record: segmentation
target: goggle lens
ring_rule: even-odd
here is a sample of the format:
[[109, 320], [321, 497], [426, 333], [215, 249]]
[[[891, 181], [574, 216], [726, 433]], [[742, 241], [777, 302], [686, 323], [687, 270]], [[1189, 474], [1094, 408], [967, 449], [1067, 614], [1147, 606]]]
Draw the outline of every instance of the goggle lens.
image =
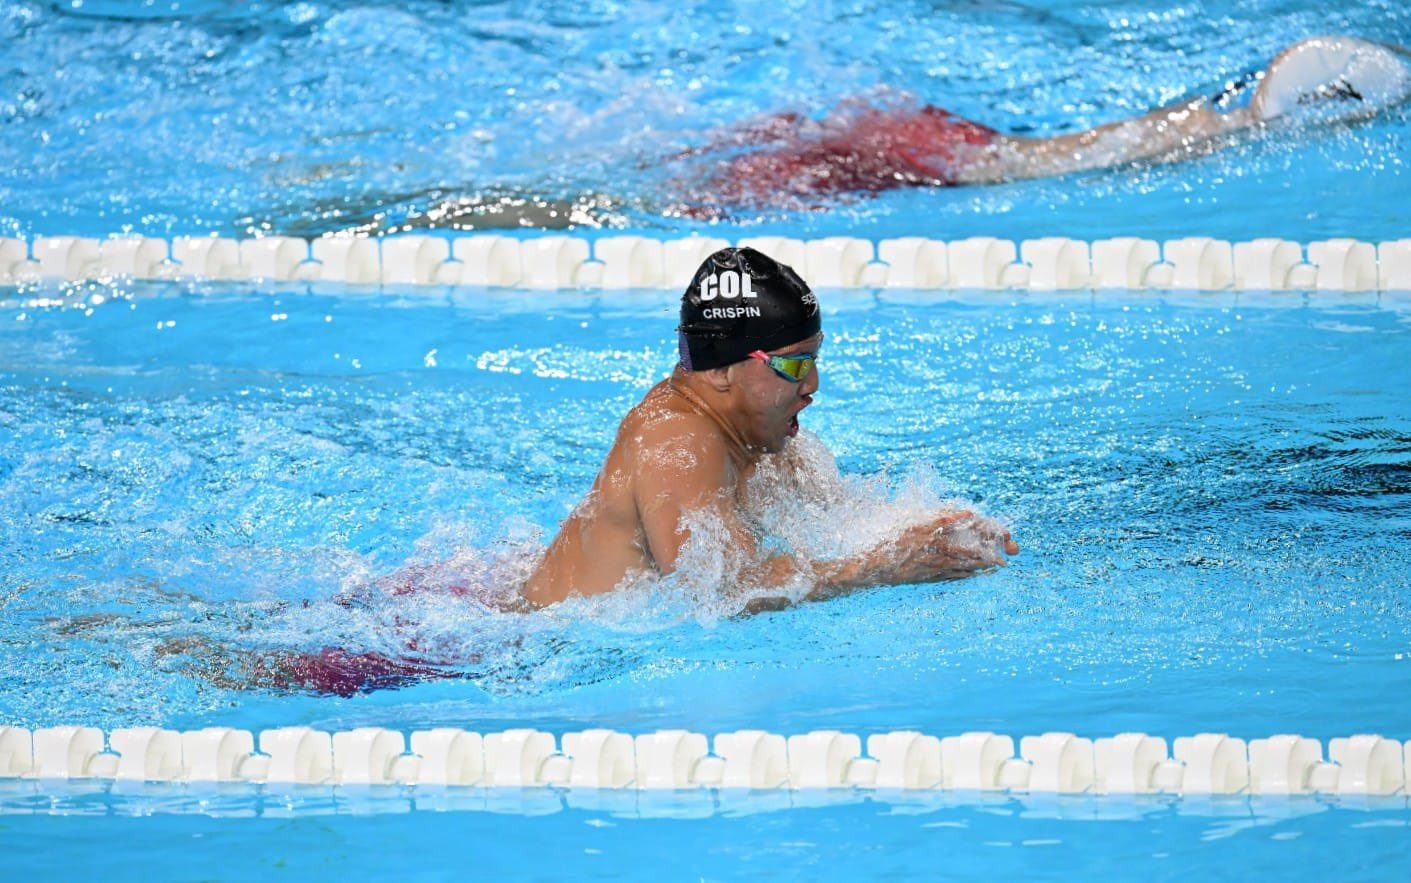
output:
[[804, 353], [792, 355], [772, 355], [759, 351], [750, 353], [750, 357], [765, 362], [776, 374], [792, 383], [799, 383], [806, 379], [814, 369], [817, 356], [813, 353]]

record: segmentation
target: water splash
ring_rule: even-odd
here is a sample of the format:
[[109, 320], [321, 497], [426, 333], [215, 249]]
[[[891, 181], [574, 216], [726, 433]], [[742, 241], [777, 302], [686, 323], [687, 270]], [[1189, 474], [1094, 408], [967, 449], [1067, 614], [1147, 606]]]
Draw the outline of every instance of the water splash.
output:
[[[279, 600], [212, 600], [157, 583], [127, 586], [123, 604], [142, 613], [54, 617], [47, 628], [54, 640], [126, 645], [135, 662], [227, 689], [306, 689], [343, 694], [439, 677], [467, 678], [492, 695], [557, 689], [626, 674], [637, 660], [627, 636], [648, 636], [686, 626], [713, 629], [764, 599], [804, 600], [815, 587], [802, 570], [780, 584], [764, 584], [757, 574], [758, 560], [747, 555], [724, 521], [708, 513], [690, 513], [684, 522], [691, 533], [672, 575], [633, 574], [613, 592], [591, 598], [575, 597], [543, 611], [528, 612], [517, 591], [538, 563], [543, 547], [532, 526], [513, 523], [486, 544], [487, 527], [446, 522], [417, 541], [413, 557], [393, 572], [368, 579], [369, 563], [334, 552], [319, 557], [264, 555], [234, 581], [261, 595], [260, 580], [281, 569], [342, 567], [335, 594], [300, 598], [283, 589]], [[943, 495], [933, 472], [918, 470], [893, 485], [885, 476], [844, 476], [821, 441], [806, 431], [751, 480], [748, 520], [759, 528], [761, 549], [821, 562], [886, 548], [899, 531], [964, 503]], [[977, 548], [993, 544], [994, 538], [971, 525], [960, 540]], [[180, 562], [168, 574], [180, 584]]]

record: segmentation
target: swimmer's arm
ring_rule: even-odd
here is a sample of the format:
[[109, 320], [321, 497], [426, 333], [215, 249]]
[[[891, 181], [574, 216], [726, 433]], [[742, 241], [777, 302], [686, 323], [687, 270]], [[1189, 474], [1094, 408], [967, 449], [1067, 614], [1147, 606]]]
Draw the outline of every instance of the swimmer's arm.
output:
[[670, 574], [676, 570], [678, 557], [691, 535], [685, 515], [699, 512], [717, 516], [713, 519], [724, 526], [734, 549], [752, 557], [755, 546], [753, 537], [728, 501], [735, 483], [728, 451], [724, 441], [715, 436], [713, 427], [692, 425], [683, 420], [647, 429], [635, 464], [634, 498], [650, 556], [659, 573]]
[[[979, 572], [1006, 564], [1004, 556], [1020, 552], [1009, 533], [996, 523], [966, 510], [946, 512], [928, 521], [905, 530], [895, 541], [885, 543], [867, 552], [844, 559], [812, 562], [784, 556], [766, 559], [758, 565], [753, 582], [761, 586], [783, 585], [803, 574], [813, 586], [803, 600], [822, 601], [846, 595], [862, 589], [891, 585], [929, 583], [967, 578]], [[786, 597], [753, 598], [744, 611], [749, 614], [783, 609], [791, 605]]]
[[[1201, 97], [1163, 107], [1136, 118], [1101, 125], [1079, 133], [1049, 138], [1003, 137], [996, 142], [988, 162], [978, 163], [966, 184], [1049, 175], [1105, 167], [1147, 158], [1179, 158], [1207, 152], [1217, 146], [1223, 137], [1261, 125], [1270, 117], [1267, 108], [1272, 74], [1281, 63], [1303, 45], [1302, 41], [1283, 49], [1256, 78], [1259, 82], [1246, 106], [1219, 111], [1211, 98]], [[1375, 112], [1370, 106], [1365, 115]]]
[[[1279, 115], [1279, 103], [1342, 96], [1352, 98], [1358, 103], [1341, 109], [1328, 119], [1342, 121], [1370, 118], [1378, 112], [1378, 104], [1365, 101], [1333, 67], [1312, 72], [1325, 80], [1313, 91], [1298, 72], [1279, 78], [1284, 64], [1310, 48], [1316, 49], [1323, 37], [1293, 43], [1278, 54], [1263, 71], [1249, 79], [1258, 81], [1247, 105], [1220, 112], [1214, 99], [1198, 98], [1159, 109], [1138, 118], [1108, 124], [1075, 134], [1043, 139], [1001, 137], [963, 182], [977, 183], [1061, 173], [1101, 167], [1144, 158], [1176, 158], [1207, 152], [1220, 144], [1224, 136], [1258, 126]], [[1406, 54], [1403, 47], [1389, 46], [1389, 50]]]
[[[849, 558], [820, 561], [781, 556], [760, 561], [754, 584], [764, 586], [784, 585], [803, 574], [812, 588], [806, 600], [824, 600], [875, 586], [928, 582], [964, 578], [986, 568], [1005, 565], [1003, 554], [1014, 555], [1020, 551], [1007, 530], [997, 523], [966, 510], [949, 511], [903, 531], [897, 538]], [[814, 490], [832, 498], [844, 493], [831, 460], [820, 470], [799, 456], [803, 449], [791, 445], [782, 456], [795, 485], [793, 493], [806, 494]], [[765, 598], [751, 603], [759, 609], [777, 609], [788, 604], [785, 598]]]
[[[682, 549], [691, 536], [688, 513], [701, 513], [723, 528], [722, 542], [729, 544], [729, 554], [747, 562], [739, 576], [744, 584], [765, 587], [782, 587], [802, 574], [811, 580], [819, 574], [813, 563], [787, 556], [761, 557], [754, 535], [741, 520], [732, 498], [737, 485], [728, 450], [711, 428], [679, 424], [652, 429], [636, 465], [635, 498], [649, 553], [659, 573], [668, 574], [675, 572]], [[841, 563], [827, 565], [828, 578], [840, 585], [856, 581], [863, 565], [850, 568]], [[747, 612], [756, 612], [757, 600]]]
[[1258, 119], [1252, 108], [1236, 108], [1224, 113], [1215, 109], [1209, 98], [1201, 97], [1157, 109], [1139, 117], [1105, 124], [1077, 133], [1047, 138], [1004, 137], [995, 143], [997, 163], [976, 168], [979, 174], [991, 173], [1004, 179], [1020, 179], [1102, 168], [1154, 157], [1185, 157], [1210, 150], [1220, 137], [1252, 127]]
[[[722, 441], [678, 426], [663, 432], [643, 446], [636, 469], [635, 497], [650, 556], [659, 572], [669, 574], [676, 570], [681, 551], [691, 534], [683, 518], [688, 512], [708, 511], [724, 529], [723, 541], [730, 545], [729, 552], [748, 562], [740, 576], [743, 583], [764, 588], [783, 587], [802, 577], [812, 586], [806, 600], [824, 600], [869, 587], [958, 579], [1005, 563], [999, 549], [1011, 555], [1019, 552], [1006, 530], [965, 510], [949, 512], [903, 531], [895, 540], [850, 558], [828, 561], [812, 561], [796, 556], [761, 556], [752, 532], [742, 523], [731, 499], [734, 483], [728, 453]], [[785, 598], [764, 598], [752, 601], [745, 612], [777, 609], [788, 604]], [[969, 530], [962, 538], [959, 528]]]
[[1006, 565], [1005, 555], [1014, 555], [1020, 551], [1009, 532], [995, 522], [965, 509], [942, 513], [929, 520], [906, 529], [893, 541], [882, 544], [869, 551], [847, 559], [814, 563], [814, 587], [807, 600], [824, 600], [874, 586], [936, 582], [965, 578], [984, 570]]

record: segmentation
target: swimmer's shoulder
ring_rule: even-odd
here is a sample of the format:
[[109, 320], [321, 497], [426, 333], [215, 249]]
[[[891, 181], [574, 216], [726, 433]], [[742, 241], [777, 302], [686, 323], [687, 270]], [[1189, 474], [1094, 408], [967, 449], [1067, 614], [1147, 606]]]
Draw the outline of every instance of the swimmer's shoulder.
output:
[[618, 434], [618, 445], [636, 459], [646, 456], [654, 459], [673, 455], [678, 458], [688, 454], [696, 463], [729, 459], [729, 443], [714, 421], [694, 409], [681, 397], [672, 393], [665, 381], [652, 389], [624, 418]]

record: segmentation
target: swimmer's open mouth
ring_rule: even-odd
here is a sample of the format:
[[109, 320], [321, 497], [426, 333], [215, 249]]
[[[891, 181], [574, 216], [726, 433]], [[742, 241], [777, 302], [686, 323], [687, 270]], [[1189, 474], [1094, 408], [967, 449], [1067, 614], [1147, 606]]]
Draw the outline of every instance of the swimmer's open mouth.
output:
[[790, 437], [796, 436], [798, 434], [800, 427], [799, 421], [797, 415], [791, 417], [789, 423], [787, 432]]

